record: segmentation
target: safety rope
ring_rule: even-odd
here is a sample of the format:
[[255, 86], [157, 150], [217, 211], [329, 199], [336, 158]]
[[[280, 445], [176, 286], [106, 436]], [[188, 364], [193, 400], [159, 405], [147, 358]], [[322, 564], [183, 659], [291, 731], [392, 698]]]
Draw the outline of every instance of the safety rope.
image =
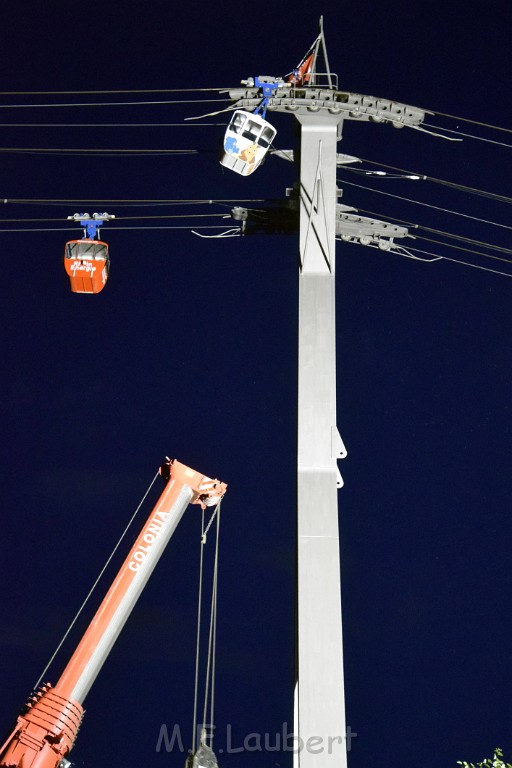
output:
[[159, 475], [158, 471], [154, 477], [125, 528], [111, 553], [89, 591], [68, 628], [64, 634], [53, 654], [41, 674], [37, 682], [34, 687], [34, 691], [39, 687], [48, 670], [64, 643], [87, 603], [108, 566], [143, 504]]

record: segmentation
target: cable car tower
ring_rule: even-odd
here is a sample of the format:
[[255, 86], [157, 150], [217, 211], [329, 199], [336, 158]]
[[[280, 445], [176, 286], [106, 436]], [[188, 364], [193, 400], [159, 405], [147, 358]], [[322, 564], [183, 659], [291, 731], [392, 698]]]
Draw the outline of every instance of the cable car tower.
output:
[[[297, 686], [295, 704], [295, 746], [299, 768], [347, 768], [347, 750], [344, 685], [337, 489], [344, 485], [336, 462], [347, 455], [336, 421], [335, 239], [357, 242], [386, 250], [399, 247], [392, 238], [408, 236], [407, 229], [349, 213], [353, 208], [337, 203], [341, 193], [336, 184], [337, 163], [357, 160], [337, 153], [337, 143], [341, 138], [344, 119], [386, 122], [398, 127], [413, 126], [419, 129], [425, 115], [422, 110], [385, 99], [359, 95], [338, 90], [337, 76], [330, 72], [321, 18], [319, 36], [292, 78], [276, 81], [279, 85], [266, 100], [266, 109], [295, 115], [300, 125], [300, 147], [298, 196], [299, 216], [299, 306], [297, 508], [298, 564]], [[246, 81], [248, 87], [229, 90], [237, 110], [253, 112], [261, 102], [262, 94], [255, 81]], [[322, 53], [326, 71], [317, 70]]]

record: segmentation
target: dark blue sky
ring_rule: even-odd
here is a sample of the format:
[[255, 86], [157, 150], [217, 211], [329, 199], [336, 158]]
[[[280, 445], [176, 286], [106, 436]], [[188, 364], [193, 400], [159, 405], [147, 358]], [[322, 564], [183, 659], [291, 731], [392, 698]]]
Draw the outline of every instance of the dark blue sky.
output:
[[[61, 259], [68, 232], [2, 233], [1, 370], [2, 514], [0, 717], [7, 731], [166, 453], [230, 484], [223, 509], [220, 575], [216, 749], [240, 745], [248, 733], [277, 734], [292, 717], [294, 633], [297, 242], [284, 235], [208, 242], [181, 230], [122, 231], [120, 220], [101, 230], [111, 250], [111, 276], [103, 294], [93, 297], [71, 295]], [[338, 424], [350, 456], [340, 465], [345, 481], [340, 500], [347, 722], [356, 733], [349, 759], [350, 768], [384, 765], [452, 768], [458, 759], [477, 760], [511, 744], [510, 512], [512, 279], [446, 262], [425, 264], [362, 247], [338, 244]], [[1, 91], [229, 87], [252, 74], [286, 74], [307, 50], [323, 15], [330, 62], [344, 90], [392, 98], [424, 108], [505, 127], [510, 126], [510, 7], [495, 1], [470, 10], [463, 2], [395, 3], [367, 8], [348, 0], [333, 9], [303, 2], [262, 8], [224, 3], [195, 10], [154, 1], [129, 11], [111, 2], [74, 9], [58, 1], [47, 8], [11, 3], [2, 20]], [[274, 158], [247, 180], [222, 169], [217, 160], [223, 127], [56, 129], [5, 128], [4, 123], [178, 122], [216, 107], [202, 104], [55, 109], [0, 109], [0, 147], [198, 148], [201, 154], [187, 157], [103, 158], [2, 154], [1, 198], [94, 200], [119, 217], [131, 211], [103, 201], [115, 198], [270, 199], [281, 197], [294, 180], [294, 167]], [[161, 724], [179, 725], [188, 747], [192, 716], [199, 516], [191, 507], [86, 702], [87, 715], [72, 756], [79, 768], [182, 766], [183, 755], [155, 751]], [[339, 151], [510, 196], [510, 148], [467, 140], [458, 145], [412, 131], [346, 121]], [[510, 232], [345, 185], [343, 201], [348, 204], [509, 248]], [[342, 179], [510, 225], [509, 205], [424, 182], [370, 181], [346, 172]], [[219, 755], [221, 768], [291, 766], [291, 753], [247, 752]], [[0, 218], [62, 218], [81, 209], [74, 201], [69, 207], [3, 205]], [[509, 135], [431, 116], [429, 122], [511, 143]], [[276, 115], [277, 147], [290, 148], [296, 142], [293, 117]], [[206, 94], [113, 95], [112, 101], [218, 97]], [[54, 683], [70, 655], [78, 632], [47, 675]], [[20, 96], [3, 103], [50, 103], [59, 97]], [[511, 272], [509, 265], [480, 258], [477, 263]], [[443, 255], [465, 259], [463, 251], [442, 250]], [[162, 211], [154, 207], [136, 211], [150, 216]], [[107, 99], [81, 95], [76, 102]]]

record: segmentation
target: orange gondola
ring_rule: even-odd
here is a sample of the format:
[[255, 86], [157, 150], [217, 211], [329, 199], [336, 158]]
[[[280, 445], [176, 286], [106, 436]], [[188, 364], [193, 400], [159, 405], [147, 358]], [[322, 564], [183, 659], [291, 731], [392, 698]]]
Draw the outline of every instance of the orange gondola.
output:
[[71, 288], [72, 292], [94, 294], [101, 292], [105, 286], [108, 278], [110, 263], [108, 249], [108, 244], [102, 241], [88, 238], [69, 241], [65, 244], [64, 260], [65, 270], [70, 279]]

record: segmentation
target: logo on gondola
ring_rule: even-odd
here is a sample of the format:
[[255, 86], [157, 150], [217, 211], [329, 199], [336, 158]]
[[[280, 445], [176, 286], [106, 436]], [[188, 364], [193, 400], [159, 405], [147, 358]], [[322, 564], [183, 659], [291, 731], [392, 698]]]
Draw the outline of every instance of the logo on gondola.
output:
[[240, 150], [239, 145], [238, 147], [237, 140], [233, 137], [228, 137], [225, 141], [224, 148], [225, 146], [225, 151], [231, 154], [239, 154]]
[[92, 262], [87, 261], [75, 260], [71, 265], [71, 270], [74, 277], [77, 271], [89, 273], [92, 275], [93, 272], [96, 271], [96, 266], [94, 266]]

